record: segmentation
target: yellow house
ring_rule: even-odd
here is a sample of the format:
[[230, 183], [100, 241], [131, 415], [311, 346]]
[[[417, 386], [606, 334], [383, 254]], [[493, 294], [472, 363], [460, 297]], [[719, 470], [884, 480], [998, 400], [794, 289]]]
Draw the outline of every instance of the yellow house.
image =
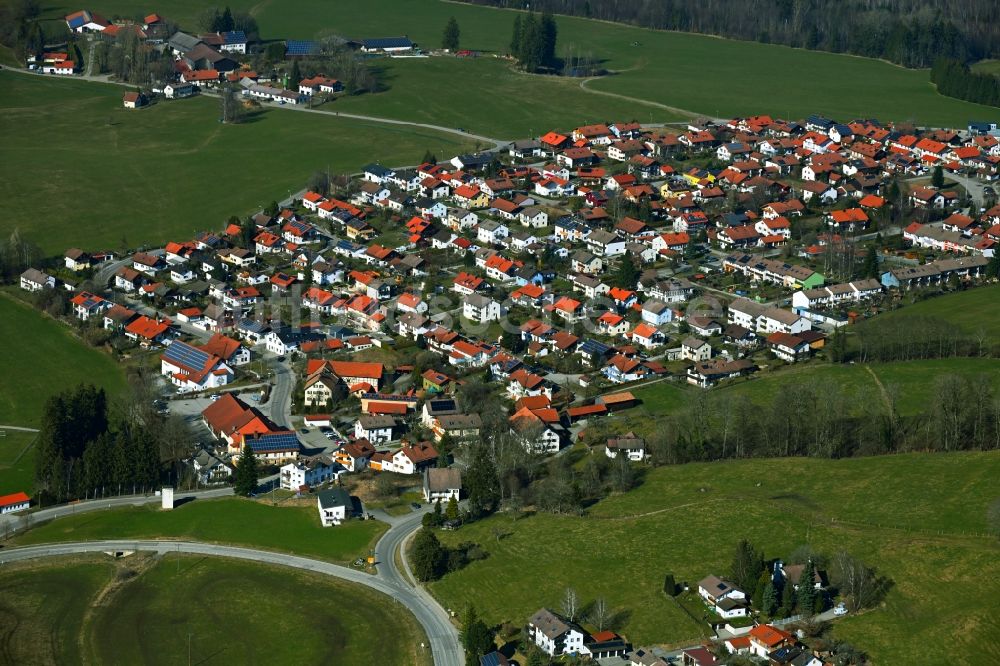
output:
[[704, 187], [713, 184], [716, 179], [714, 175], [705, 170], [696, 168], [691, 169], [682, 175], [687, 182], [696, 187]]

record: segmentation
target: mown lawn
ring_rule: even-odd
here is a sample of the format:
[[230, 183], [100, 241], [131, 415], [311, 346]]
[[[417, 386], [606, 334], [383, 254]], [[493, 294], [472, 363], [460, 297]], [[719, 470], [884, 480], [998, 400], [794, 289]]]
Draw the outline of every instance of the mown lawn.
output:
[[87, 633], [85, 643], [91, 663], [177, 664], [186, 661], [189, 648], [193, 663], [267, 663], [430, 664], [430, 660], [419, 646], [428, 641], [413, 616], [386, 597], [369, 589], [324, 576], [245, 561], [170, 554], [115, 595], [111, 603], [99, 608]]
[[0, 339], [5, 342], [7, 350], [4, 354], [3, 374], [0, 378], [0, 424], [34, 427], [38, 426], [45, 401], [53, 394], [81, 383], [91, 383], [103, 388], [112, 396], [124, 388], [124, 375], [117, 363], [111, 358], [74, 337], [66, 326], [48, 318], [28, 306], [0, 295]]
[[123, 87], [0, 72], [0, 136], [0, 195], [6, 212], [0, 219], [0, 237], [6, 237], [15, 227], [49, 254], [59, 254], [73, 245], [92, 250], [157, 243], [186, 238], [198, 230], [221, 228], [230, 215], [245, 215], [301, 189], [311, 173], [329, 168], [333, 172], [355, 172], [366, 163], [415, 164], [427, 149], [449, 157], [470, 147], [452, 135], [280, 109], [268, 110], [243, 125], [225, 125], [218, 123], [218, 101], [208, 98], [168, 101], [133, 113], [121, 107]]
[[[665, 572], [692, 583], [710, 573], [725, 573], [736, 541], [745, 537], [764, 548], [767, 557], [784, 557], [803, 543], [829, 555], [842, 548], [874, 565], [895, 581], [883, 607], [836, 625], [835, 633], [870, 653], [877, 663], [991, 663], [1000, 658], [1000, 650], [990, 638], [998, 629], [993, 600], [1000, 590], [996, 560], [1000, 547], [995, 536], [986, 536], [986, 506], [999, 495], [1000, 453], [964, 453], [897, 456], [833, 461], [810, 459], [758, 460], [676, 466], [652, 471], [638, 490], [597, 503], [586, 517], [538, 514], [516, 521], [504, 514], [440, 536], [447, 543], [479, 542], [490, 556], [433, 584], [432, 589], [447, 607], [460, 608], [472, 601], [493, 621], [521, 622], [542, 605], [557, 607], [565, 587], [573, 586], [586, 604], [602, 596], [619, 615], [616, 626], [635, 643], [681, 643], [698, 638], [698, 627], [660, 592]], [[504, 536], [497, 540], [493, 529], [499, 527]]]
[[33, 528], [16, 539], [22, 545], [62, 541], [117, 539], [176, 538], [239, 545], [286, 552], [345, 564], [368, 554], [369, 550], [387, 528], [382, 522], [353, 520], [334, 528], [324, 528], [320, 526], [315, 506], [278, 507], [245, 499], [229, 498], [212, 500], [198, 500], [184, 504], [169, 512], [150, 506], [120, 508], [66, 517]]

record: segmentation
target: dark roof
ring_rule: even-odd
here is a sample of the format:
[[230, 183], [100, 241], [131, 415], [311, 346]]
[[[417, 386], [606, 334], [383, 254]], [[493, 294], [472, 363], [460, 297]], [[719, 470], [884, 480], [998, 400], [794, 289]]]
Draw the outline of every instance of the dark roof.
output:
[[314, 54], [319, 51], [319, 47], [317, 43], [313, 41], [297, 40], [286, 40], [286, 55], [291, 56], [297, 56]]
[[342, 506], [349, 507], [353, 505], [350, 495], [342, 488], [333, 488], [333, 489], [322, 491], [317, 494], [320, 506], [324, 508], [330, 508]]
[[401, 37], [377, 38], [360, 40], [362, 45], [365, 49], [411, 48], [415, 45], [408, 37], [403, 36]]

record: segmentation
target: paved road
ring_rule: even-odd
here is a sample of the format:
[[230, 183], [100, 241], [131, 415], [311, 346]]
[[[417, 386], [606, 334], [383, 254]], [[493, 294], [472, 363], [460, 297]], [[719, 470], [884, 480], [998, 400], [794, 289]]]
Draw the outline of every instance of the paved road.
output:
[[[109, 509], [114, 507], [139, 506], [160, 502], [161, 498], [154, 495], [126, 495], [78, 502], [73, 504], [64, 504], [22, 515], [9, 513], [0, 516], [0, 533], [13, 533], [25, 527], [29, 524], [33, 524], [75, 514]], [[206, 490], [175, 493], [175, 502], [182, 499], [200, 498], [208, 499], [233, 495], [233, 489], [229, 487]]]
[[[132, 265], [132, 253], [130, 253], [121, 259], [111, 262], [100, 268], [94, 277], [94, 282], [103, 288], [107, 287], [113, 276], [116, 271], [123, 266]], [[165, 256], [165, 250], [161, 248], [149, 250], [148, 254], [155, 256]]]
[[[411, 611], [423, 627], [429, 639], [434, 661], [439, 666], [460, 666], [465, 662], [457, 631], [447, 613], [422, 587], [415, 587], [397, 567], [395, 556], [404, 543], [421, 525], [422, 515], [430, 509], [426, 507], [421, 511], [397, 518], [379, 512], [379, 518], [390, 524], [390, 528], [375, 546], [377, 574], [373, 575], [330, 563], [268, 551], [184, 541], [128, 540], [101, 541], [43, 545], [0, 550], [0, 564], [29, 559], [78, 553], [129, 550], [157, 551], [161, 553], [178, 552], [238, 558], [314, 571], [364, 585], [389, 595]], [[31, 520], [36, 522], [84, 512], [124, 506], [137, 506], [160, 501], [156, 496], [129, 496], [90, 501], [44, 509], [31, 514]], [[177, 494], [176, 499], [191, 497], [208, 498], [232, 495], [231, 487]], [[8, 523], [7, 534], [25, 526], [22, 518], [8, 514], [0, 517], [0, 525]]]
[[439, 666], [461, 666], [464, 660], [459, 645], [457, 631], [442, 612], [436, 612], [417, 591], [406, 585], [401, 585], [382, 575], [373, 576], [361, 571], [313, 559], [253, 549], [183, 541], [117, 540], [41, 545], [0, 551], [0, 564], [46, 557], [83, 553], [138, 550], [162, 553], [185, 553], [241, 559], [315, 572], [363, 585], [388, 595], [411, 611], [423, 627], [428, 636], [435, 664]]
[[291, 407], [292, 393], [295, 381], [295, 376], [289, 366], [273, 357], [266, 360], [274, 374], [273, 385], [268, 403], [269, 417], [275, 424], [291, 428]]

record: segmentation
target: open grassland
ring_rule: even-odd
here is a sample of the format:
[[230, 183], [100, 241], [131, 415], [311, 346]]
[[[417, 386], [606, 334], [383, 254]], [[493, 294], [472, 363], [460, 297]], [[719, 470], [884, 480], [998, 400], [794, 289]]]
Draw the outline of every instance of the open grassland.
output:
[[65, 326], [44, 316], [27, 306], [0, 295], [0, 340], [4, 341], [7, 350], [3, 355], [3, 373], [0, 377], [0, 424], [37, 427], [45, 401], [53, 394], [81, 383], [91, 383], [103, 388], [112, 396], [124, 388], [124, 377], [121, 369], [111, 358], [74, 337]]
[[333, 172], [353, 172], [372, 160], [399, 165], [416, 163], [427, 149], [450, 156], [468, 147], [458, 137], [418, 129], [342, 119], [329, 115], [271, 109], [238, 126], [218, 123], [218, 101], [209, 98], [177, 100], [130, 113], [121, 106], [122, 87], [0, 72], [0, 137], [0, 195], [5, 213], [0, 219], [0, 237], [17, 227], [51, 255], [77, 245], [85, 249], [119, 248], [124, 240], [131, 246], [185, 238], [197, 230], [221, 228], [230, 215], [245, 215], [302, 188], [311, 173], [328, 168]]
[[350, 521], [334, 529], [320, 526], [315, 506], [274, 506], [244, 499], [231, 498], [188, 502], [171, 511], [164, 512], [153, 506], [123, 508], [62, 518], [32, 529], [16, 538], [23, 545], [63, 541], [118, 539], [172, 538], [255, 547], [343, 563], [365, 556], [386, 528], [385, 524], [375, 521]]
[[763, 548], [767, 557], [784, 557], [804, 543], [827, 555], [843, 548], [892, 577], [894, 584], [882, 607], [835, 624], [835, 634], [870, 652], [877, 664], [995, 663], [1000, 657], [994, 637], [1000, 628], [993, 601], [1000, 590], [997, 561], [1000, 545], [995, 536], [986, 535], [986, 506], [1000, 494], [995, 482], [1000, 470], [1000, 453], [958, 453], [896, 456], [845, 460], [791, 459], [694, 464], [651, 470], [640, 488], [595, 504], [587, 517], [536, 514], [516, 521], [503, 514], [440, 536], [445, 543], [478, 542], [490, 555], [431, 585], [446, 607], [459, 608], [473, 601], [489, 620], [520, 623], [540, 606], [558, 607], [564, 588], [574, 586], [585, 604], [601, 596], [619, 614], [615, 625], [636, 644], [686, 642], [699, 637], [700, 628], [661, 592], [665, 572], [692, 584], [711, 573], [725, 574], [736, 542], [745, 536]]
[[192, 660], [196, 663], [265, 663], [422, 664], [419, 645], [427, 640], [414, 617], [382, 594], [324, 576], [236, 560], [170, 555], [125, 588], [96, 613], [86, 641], [93, 663], [177, 664], [185, 659], [190, 635]]
[[[604, 67], [620, 73], [588, 84], [594, 90], [644, 99], [708, 115], [728, 116], [766, 113], [800, 118], [812, 113], [825, 113], [844, 120], [857, 116], [964, 127], [970, 118], [995, 116], [996, 109], [939, 96], [929, 81], [928, 70], [908, 70], [877, 60], [691, 34], [666, 32], [560, 16], [557, 55], [565, 56], [569, 51], [601, 60]], [[515, 12], [432, 0], [378, 0], [330, 3], [323, 0], [235, 0], [231, 8], [254, 13], [265, 39], [311, 39], [324, 32], [356, 38], [406, 34], [426, 48], [438, 48], [446, 21], [454, 15], [461, 26], [461, 47], [503, 53], [508, 47]], [[430, 99], [457, 101], [489, 91], [493, 83], [485, 78], [473, 90], [455, 85], [451, 78], [421, 76], [420, 96], [409, 100], [415, 108]], [[157, 12], [191, 28], [203, 5], [187, 0], [155, 4]], [[99, 0], [93, 9], [109, 14], [137, 15], [155, 7], [131, 0]], [[572, 104], [559, 98], [555, 87], [542, 100], [556, 109], [570, 109]], [[493, 106], [486, 104], [477, 111], [488, 118]], [[607, 119], [604, 113], [593, 121]]]
[[58, 563], [33, 563], [6, 565], [0, 571], [0, 662], [11, 664], [80, 664], [80, 640], [86, 615], [91, 604], [100, 592], [112, 580], [113, 568], [111, 562], [88, 558], [62, 561]]
[[0, 429], [4, 434], [0, 439], [0, 495], [24, 491], [30, 495], [34, 480], [34, 464], [35, 456], [34, 451], [31, 447], [37, 435], [33, 433]]
[[418, 646], [427, 639], [413, 617], [386, 597], [368, 589], [315, 574], [236, 560], [176, 555], [157, 558], [141, 555], [116, 562], [97, 556], [13, 565], [0, 573], [0, 659], [6, 663], [124, 663], [164, 664], [191, 663], [341, 663], [430, 664]]
[[945, 320], [972, 336], [983, 335], [993, 342], [1000, 338], [1000, 283], [951, 293], [908, 304], [896, 310], [882, 314], [880, 318], [915, 316], [929, 316]]
[[[524, 74], [515, 70], [508, 61], [490, 57], [472, 58], [386, 59], [379, 62], [388, 90], [376, 94], [341, 98], [324, 108], [462, 128], [484, 135], [505, 138], [540, 135], [553, 128], [569, 128], [602, 120], [636, 120], [642, 122], [670, 122], [686, 117], [656, 106], [596, 95], [580, 89], [579, 80]], [[443, 85], [446, 90], [430, 92]]]
[[[995, 390], [1000, 390], [1000, 359], [984, 358], [951, 358], [864, 365], [860, 364], [838, 365], [816, 361], [778, 369], [772, 372], [754, 375], [748, 380], [704, 391], [698, 388], [676, 382], [660, 382], [631, 391], [644, 402], [637, 413], [643, 417], [666, 413], [676, 413], [694, 407], [699, 400], [743, 396], [759, 404], [769, 404], [795, 384], [806, 382], [835, 386], [849, 396], [869, 396], [873, 399], [879, 399], [883, 388], [891, 392], [895, 399], [896, 411], [903, 416], [912, 416], [925, 412], [928, 402], [933, 398], [936, 379], [945, 374], [959, 375], [971, 379], [981, 377], [992, 383]], [[636, 416], [626, 411], [628, 417]]]

